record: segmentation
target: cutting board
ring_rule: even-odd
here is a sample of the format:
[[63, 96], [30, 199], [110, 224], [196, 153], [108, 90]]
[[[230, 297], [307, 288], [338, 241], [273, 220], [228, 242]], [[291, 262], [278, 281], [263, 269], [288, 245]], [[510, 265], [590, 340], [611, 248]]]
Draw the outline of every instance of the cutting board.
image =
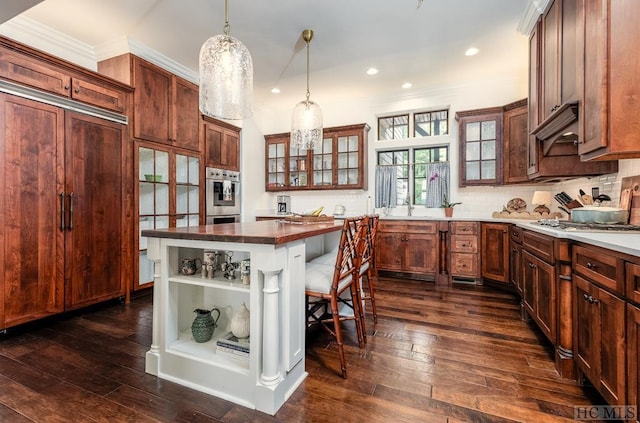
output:
[[622, 208], [627, 207], [629, 210], [629, 224], [634, 225], [640, 225], [640, 175], [636, 176], [622, 178], [621, 184], [620, 207]]

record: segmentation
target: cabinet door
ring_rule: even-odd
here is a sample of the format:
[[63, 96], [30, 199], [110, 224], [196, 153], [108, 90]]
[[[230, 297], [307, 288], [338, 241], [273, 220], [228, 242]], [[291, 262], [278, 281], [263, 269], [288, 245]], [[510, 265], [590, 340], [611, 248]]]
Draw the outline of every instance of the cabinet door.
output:
[[126, 103], [127, 97], [125, 92], [111, 88], [103, 84], [76, 77], [72, 79], [72, 88], [71, 95], [74, 100], [81, 101], [99, 107], [120, 113], [124, 113], [126, 109]]
[[495, 185], [502, 182], [501, 152], [502, 148], [502, 113], [493, 113], [460, 119], [460, 153], [461, 157], [460, 164], [460, 186], [481, 185]]
[[498, 223], [481, 223], [482, 235], [481, 261], [482, 273], [482, 277], [496, 281], [507, 283], [509, 282], [509, 235], [508, 224]]
[[332, 136], [327, 137], [325, 133], [322, 144], [315, 147], [312, 153], [313, 173], [312, 172], [313, 180], [313, 186], [326, 186], [334, 184], [333, 167], [334, 140]]
[[535, 310], [534, 310], [536, 299], [536, 286], [535, 257], [525, 250], [522, 250], [522, 275], [523, 297], [523, 301], [528, 314], [533, 318], [535, 314]]
[[376, 267], [380, 270], [399, 271], [403, 271], [403, 257], [405, 249], [404, 234], [398, 233], [390, 233], [378, 232], [377, 237], [377, 244], [375, 257], [376, 261]]
[[3, 256], [0, 262], [0, 289], [0, 328], [5, 328], [63, 311], [64, 292], [63, 257], [64, 253], [63, 232], [60, 227], [62, 214], [59, 195], [64, 191], [63, 181], [64, 157], [64, 112], [58, 108], [40, 103], [7, 95], [0, 94], [0, 143], [2, 150], [0, 157], [0, 186], [4, 192], [0, 199], [0, 230]]
[[126, 130], [122, 125], [77, 113], [67, 112], [65, 125], [66, 137], [65, 166], [66, 185], [69, 213], [65, 244], [65, 301], [67, 309], [71, 309], [123, 295], [124, 291], [124, 282], [121, 276], [123, 261], [121, 250], [124, 243], [122, 218], [123, 196], [122, 152], [126, 141]]
[[[528, 109], [528, 133], [537, 127], [540, 122], [540, 107], [541, 99], [540, 86], [541, 76], [540, 61], [541, 52], [540, 46], [541, 22], [540, 19], [534, 27], [529, 39], [529, 86]], [[527, 155], [528, 159], [527, 170], [528, 175], [537, 173], [539, 168], [538, 166], [539, 146], [535, 135], [528, 135], [527, 147]]]
[[171, 108], [172, 100], [171, 96], [172, 84], [172, 75], [168, 72], [137, 58], [134, 58], [134, 84], [136, 88], [134, 92], [134, 137], [140, 139], [167, 144], [171, 144], [172, 114]]
[[288, 185], [293, 188], [301, 187], [301, 188], [309, 186], [309, 177], [308, 166], [310, 154], [308, 150], [303, 150], [290, 145], [289, 148], [288, 173]]
[[360, 135], [345, 133], [337, 135], [336, 172], [336, 179], [335, 183], [340, 187], [345, 187], [362, 188], [362, 174], [364, 170], [360, 163], [360, 158], [364, 156], [361, 151]]
[[286, 139], [280, 138], [275, 138], [266, 141], [266, 159], [265, 168], [266, 170], [265, 191], [280, 191], [285, 188], [286, 150], [288, 143]]
[[438, 267], [438, 239], [437, 235], [429, 234], [422, 234], [410, 233], [405, 235], [404, 248], [404, 271], [409, 272], [436, 274]]
[[200, 120], [199, 107], [199, 92], [197, 86], [180, 78], [174, 77], [174, 82], [173, 91], [174, 95], [173, 110], [173, 118], [172, 139], [176, 141], [176, 146], [196, 151], [200, 151], [199, 140], [199, 124]]
[[594, 298], [595, 292], [595, 287], [585, 279], [579, 276], [574, 274], [573, 278], [574, 282], [574, 319], [575, 323], [574, 338], [574, 352], [578, 366], [585, 376], [595, 384], [598, 379], [598, 364], [600, 361], [599, 352], [599, 347], [600, 331], [601, 327], [598, 314], [598, 308], [593, 306], [593, 299], [590, 304], [589, 298]]
[[560, 103], [559, 95], [561, 74], [560, 68], [561, 46], [562, 1], [563, 0], [554, 0], [544, 15], [542, 21], [542, 86], [541, 109], [542, 114], [539, 120], [544, 121]]
[[503, 167], [504, 174], [503, 179], [505, 184], [524, 182], [528, 182], [527, 168], [528, 170], [527, 156], [529, 135], [527, 130], [528, 124], [528, 115], [526, 103], [522, 106], [511, 110], [507, 110], [504, 115], [503, 144], [504, 142]]
[[599, 378], [600, 392], [609, 404], [623, 405], [627, 404], [626, 379], [627, 370], [626, 365], [626, 357], [625, 302], [619, 298], [598, 287], [597, 294], [591, 307], [595, 308], [599, 316], [600, 328], [600, 336], [598, 340], [600, 352], [600, 360], [599, 364], [600, 370]]
[[535, 316], [539, 326], [552, 343], [556, 344], [556, 330], [557, 326], [556, 315], [556, 285], [555, 267], [543, 261], [536, 259], [534, 263], [534, 268], [536, 284], [535, 293], [536, 300], [535, 305]]

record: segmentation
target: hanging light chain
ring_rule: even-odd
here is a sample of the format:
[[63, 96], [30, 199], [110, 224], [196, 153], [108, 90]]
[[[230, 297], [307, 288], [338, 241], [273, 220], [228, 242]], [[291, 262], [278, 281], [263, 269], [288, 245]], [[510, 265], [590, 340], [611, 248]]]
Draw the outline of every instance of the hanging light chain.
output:
[[309, 56], [310, 58], [309, 50], [309, 46], [310, 40], [308, 40], [307, 42], [306, 40], [307, 54], [307, 84], [306, 99], [308, 103], [310, 97], [309, 82], [309, 73], [310, 61]]
[[224, 29], [223, 27], [224, 34], [228, 36], [230, 31], [230, 26], [228, 16], [228, 0], [225, 0], [225, 20]]

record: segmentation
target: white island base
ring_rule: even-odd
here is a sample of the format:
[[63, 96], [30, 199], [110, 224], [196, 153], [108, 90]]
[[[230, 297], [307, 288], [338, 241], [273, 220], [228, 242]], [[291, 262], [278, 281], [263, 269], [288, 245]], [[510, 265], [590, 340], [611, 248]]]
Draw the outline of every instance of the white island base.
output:
[[[273, 415], [292, 394], [307, 375], [304, 364], [305, 346], [305, 300], [304, 296], [305, 238], [272, 244], [192, 239], [181, 237], [163, 237], [162, 231], [145, 231], [149, 237], [147, 254], [154, 262], [153, 330], [151, 348], [146, 354], [146, 371], [159, 377], [229, 401]], [[219, 269], [212, 280], [199, 273], [186, 277], [180, 273], [180, 262], [186, 258], [202, 258], [205, 250], [232, 251], [234, 261], [250, 258], [250, 285], [243, 285], [238, 270], [236, 280], [225, 279]], [[233, 314], [243, 302], [250, 309], [250, 354], [242, 356], [217, 351], [216, 340], [230, 331], [230, 322]], [[210, 310], [215, 307], [221, 312], [211, 341], [196, 343], [191, 333], [191, 325], [197, 308]], [[326, 233], [334, 233], [341, 227], [331, 225]], [[314, 238], [323, 242], [323, 235]], [[275, 224], [271, 222], [256, 222], [262, 224]]]

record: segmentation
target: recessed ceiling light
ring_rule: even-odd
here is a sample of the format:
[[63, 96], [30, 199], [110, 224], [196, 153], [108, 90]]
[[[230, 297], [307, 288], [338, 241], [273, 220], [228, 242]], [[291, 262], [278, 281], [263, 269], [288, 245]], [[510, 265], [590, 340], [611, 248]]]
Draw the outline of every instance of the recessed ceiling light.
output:
[[403, 89], [407, 89], [412, 87], [412, 84], [409, 82], [405, 82], [402, 86]]
[[479, 49], [474, 47], [470, 47], [472, 48], [467, 49], [465, 53], [466, 56], [472, 56], [476, 55], [479, 51]]
[[377, 68], [371, 67], [365, 72], [369, 75], [374, 75], [378, 74], [379, 70]]
[[279, 94], [281, 92], [279, 88], [275, 87], [273, 89], [272, 87], [271, 93], [275, 94]]

